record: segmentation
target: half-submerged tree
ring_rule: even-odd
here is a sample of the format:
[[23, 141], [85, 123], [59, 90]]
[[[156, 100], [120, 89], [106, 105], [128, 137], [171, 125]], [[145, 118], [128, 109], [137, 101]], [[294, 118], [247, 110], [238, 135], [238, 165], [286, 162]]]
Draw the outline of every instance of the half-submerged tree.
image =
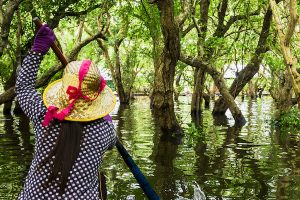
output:
[[[289, 7], [288, 11], [289, 16], [288, 18], [286, 31], [282, 26], [281, 14], [279, 12], [275, 0], [268, 0], [273, 13], [274, 22], [280, 47], [281, 47], [281, 52], [283, 56], [285, 65], [285, 77], [292, 87], [293, 88], [296, 99], [298, 105], [298, 109], [300, 109], [300, 74], [296, 71], [297, 60], [292, 51], [291, 46], [291, 39], [295, 32], [295, 28], [299, 21], [299, 17], [297, 13], [297, 0], [284, 1], [283, 3]], [[288, 102], [290, 103], [279, 110], [283, 111], [292, 106], [292, 102], [291, 97]], [[286, 91], [289, 92], [291, 91]]]
[[[174, 89], [173, 85], [174, 83], [175, 69], [177, 62], [179, 58], [180, 50], [180, 45], [179, 28], [178, 24], [180, 24], [179, 18], [175, 19], [174, 8], [174, 0], [163, 0], [153, 1], [153, 0], [148, 3], [156, 4], [159, 10], [160, 16], [160, 23], [161, 29], [163, 36], [163, 44], [161, 49], [159, 41], [153, 41], [154, 47], [153, 46], [155, 52], [153, 53], [154, 57], [154, 67], [155, 71], [151, 105], [155, 117], [157, 118], [161, 128], [167, 132], [174, 132], [181, 133], [181, 129], [177, 121], [174, 110]], [[159, 38], [157, 37], [152, 40], [159, 40]]]

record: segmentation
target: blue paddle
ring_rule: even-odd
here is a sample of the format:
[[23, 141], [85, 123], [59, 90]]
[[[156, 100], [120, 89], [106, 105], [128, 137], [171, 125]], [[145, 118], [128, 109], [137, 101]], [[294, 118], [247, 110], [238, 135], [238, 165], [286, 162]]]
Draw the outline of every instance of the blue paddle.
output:
[[117, 148], [122, 157], [129, 168], [137, 181], [146, 195], [150, 200], [159, 200], [160, 198], [152, 188], [148, 181], [139, 168], [135, 163], [132, 158], [124, 147], [119, 140], [117, 140], [116, 145]]

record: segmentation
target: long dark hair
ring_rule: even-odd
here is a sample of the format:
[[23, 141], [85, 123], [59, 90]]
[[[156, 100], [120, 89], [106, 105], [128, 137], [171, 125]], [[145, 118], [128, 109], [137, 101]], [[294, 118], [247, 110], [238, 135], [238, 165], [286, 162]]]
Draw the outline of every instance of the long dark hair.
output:
[[78, 156], [83, 136], [83, 124], [79, 122], [66, 121], [62, 121], [59, 135], [53, 149], [52, 149], [47, 157], [42, 161], [41, 166], [45, 165], [46, 163], [50, 163], [51, 160], [54, 163], [50, 167], [50, 174], [47, 181], [43, 186], [48, 187], [51, 182], [56, 181], [56, 178], [59, 178], [59, 182], [57, 183], [60, 189], [59, 191], [61, 195], [64, 193], [67, 183], [70, 171], [75, 161]]

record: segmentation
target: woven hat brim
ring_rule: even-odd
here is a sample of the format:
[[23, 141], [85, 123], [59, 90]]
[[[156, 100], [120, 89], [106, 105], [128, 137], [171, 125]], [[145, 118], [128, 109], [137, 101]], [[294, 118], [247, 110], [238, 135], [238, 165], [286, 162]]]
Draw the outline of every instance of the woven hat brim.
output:
[[[69, 114], [65, 119], [69, 121], [92, 121], [103, 117], [110, 113], [113, 110], [116, 103], [116, 97], [107, 85], [95, 100], [91, 101], [87, 101], [83, 99], [79, 99], [75, 102], [74, 106]], [[62, 88], [62, 79], [58, 79], [60, 80], [55, 81], [47, 86], [43, 94], [43, 100], [46, 107], [53, 106], [58, 107], [60, 111], [65, 108], [69, 103], [68, 97], [66, 93]]]

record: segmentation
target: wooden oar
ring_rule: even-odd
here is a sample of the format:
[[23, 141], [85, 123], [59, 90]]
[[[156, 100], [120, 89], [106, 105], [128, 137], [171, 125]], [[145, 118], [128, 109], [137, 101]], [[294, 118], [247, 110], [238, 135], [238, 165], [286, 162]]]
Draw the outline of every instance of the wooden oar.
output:
[[[154, 191], [144, 175], [136, 164], [131, 157], [128, 152], [118, 139], [116, 145], [117, 148], [123, 159], [129, 168], [146, 195], [150, 200], [158, 200], [160, 199], [156, 192]], [[56, 44], [57, 43], [52, 43], [51, 47], [54, 52], [63, 65], [65, 66], [69, 63], [65, 57], [61, 51]], [[38, 19], [37, 17], [33, 19], [33, 21], [39, 29], [42, 25], [43, 25], [39, 18]]]
[[[58, 47], [54, 41], [51, 46], [52, 50], [53, 50], [57, 57], [63, 65], [64, 66], [66, 66], [68, 63], [67, 59], [65, 57], [62, 52]], [[39, 18], [38, 17], [34, 17], [36, 18], [33, 18], [33, 21], [37, 27], [38, 28], [39, 28], [43, 25]]]

